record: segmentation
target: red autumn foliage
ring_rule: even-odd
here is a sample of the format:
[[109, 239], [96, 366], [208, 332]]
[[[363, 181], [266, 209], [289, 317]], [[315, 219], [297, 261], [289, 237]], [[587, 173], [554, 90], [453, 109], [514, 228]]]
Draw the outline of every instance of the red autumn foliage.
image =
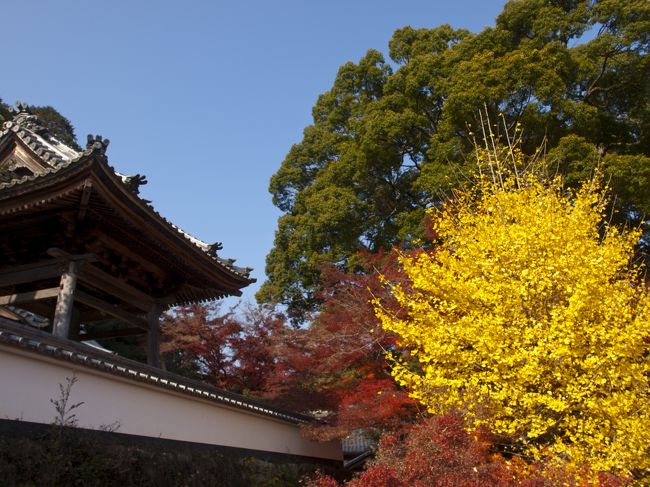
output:
[[319, 471], [317, 471], [314, 479], [306, 479], [305, 487], [339, 487], [339, 483], [334, 479], [330, 476], [324, 475]]
[[414, 426], [405, 435], [397, 433], [388, 434], [382, 439], [376, 459], [376, 465], [387, 465], [394, 469], [404, 484], [417, 487], [432, 486], [498, 486], [513, 485], [513, 475], [503, 458], [491, 452], [490, 443], [479, 436], [474, 436], [465, 430], [462, 418], [455, 416], [442, 416], [429, 418]]
[[[374, 460], [369, 463], [367, 469], [345, 484], [346, 487], [494, 487], [552, 487], [560, 485], [603, 487], [618, 487], [627, 484], [622, 480], [606, 474], [597, 475], [595, 481], [587, 480], [594, 478], [587, 467], [578, 470], [571, 466], [530, 464], [517, 457], [507, 460], [495, 451], [490, 435], [486, 432], [469, 432], [465, 430], [463, 420], [460, 416], [448, 415], [447, 416], [431, 417], [397, 431], [389, 432], [382, 437]], [[338, 485], [333, 478], [317, 474], [315, 479], [307, 482], [307, 487], [333, 487]]]
[[322, 298], [323, 302], [321, 311], [305, 329], [284, 329], [276, 343], [275, 354], [283, 372], [269, 386], [266, 394], [287, 407], [304, 411], [317, 409], [329, 411], [324, 425], [312, 427], [310, 432], [315, 438], [326, 439], [342, 437], [359, 428], [393, 429], [412, 419], [417, 412], [416, 403], [391, 379], [384, 356], [385, 350], [395, 348], [395, 337], [382, 329], [375, 315], [371, 299], [378, 296], [389, 303], [390, 297], [379, 275], [395, 280], [400, 278], [395, 254], [366, 254], [358, 256], [358, 273], [345, 273], [333, 266], [323, 270]]
[[234, 392], [259, 395], [263, 392], [275, 366], [271, 347], [274, 334], [284, 326], [284, 319], [282, 315], [259, 308], [249, 307], [239, 314], [232, 310], [222, 314], [217, 307], [209, 307], [198, 305], [193, 305], [178, 309], [172, 314], [165, 317], [162, 328], [163, 334], [163, 342], [161, 349], [167, 366], [177, 372], [198, 378], [214, 385]]
[[278, 373], [279, 369], [274, 352], [275, 341], [280, 337], [286, 321], [284, 315], [276, 313], [261, 307], [255, 307], [249, 306], [245, 311], [243, 315], [239, 317], [240, 332], [230, 343], [233, 353], [234, 364], [232, 381], [236, 384], [237, 391], [262, 396], [266, 395], [270, 380]]
[[227, 387], [229, 380], [229, 375], [232, 364], [232, 359], [228, 346], [230, 341], [239, 331], [239, 325], [230, 319], [229, 314], [219, 315], [217, 309], [198, 305], [192, 305], [175, 310], [173, 314], [166, 315], [161, 326], [162, 334], [161, 350], [166, 366], [171, 367], [174, 371], [200, 378], [219, 387]]
[[396, 470], [385, 465], [376, 465], [361, 473], [358, 478], [346, 483], [347, 486], [354, 487], [404, 487], [408, 485], [398, 478], [398, 474]]
[[[443, 416], [428, 418], [415, 425], [384, 435], [380, 442], [376, 457], [367, 469], [345, 485], [349, 487], [456, 487], [506, 486], [518, 485], [509, 466], [502, 457], [491, 452], [489, 443], [482, 438], [473, 436], [464, 429], [463, 420], [457, 416]], [[312, 487], [330, 487], [332, 479], [320, 477], [314, 480]]]

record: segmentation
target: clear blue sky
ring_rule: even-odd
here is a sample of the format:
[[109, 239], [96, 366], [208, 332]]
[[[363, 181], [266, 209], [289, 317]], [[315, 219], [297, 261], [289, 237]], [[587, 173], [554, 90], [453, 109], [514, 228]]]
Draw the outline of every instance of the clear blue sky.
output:
[[279, 211], [272, 205], [267, 183], [292, 145], [300, 141], [303, 128], [311, 123], [311, 109], [319, 94], [330, 88], [339, 66], [348, 61], [358, 61], [370, 47], [386, 53], [392, 31], [403, 26], [434, 27], [444, 23], [477, 31], [491, 24], [506, 2], [498, 0], [418, 0], [238, 1], [164, 1], [23, 0], [3, 2], [0, 10], [3, 66], [0, 84], [0, 97], [11, 105], [19, 99], [33, 105], [52, 105], [72, 122], [82, 146], [88, 132], [110, 138], [109, 163], [124, 174], [145, 173], [150, 183], [141, 191], [160, 213], [193, 235], [208, 242], [223, 241], [222, 257], [237, 258], [237, 265], [254, 267], [258, 284], [249, 287], [244, 296], [250, 299], [264, 278], [264, 258], [272, 246]]

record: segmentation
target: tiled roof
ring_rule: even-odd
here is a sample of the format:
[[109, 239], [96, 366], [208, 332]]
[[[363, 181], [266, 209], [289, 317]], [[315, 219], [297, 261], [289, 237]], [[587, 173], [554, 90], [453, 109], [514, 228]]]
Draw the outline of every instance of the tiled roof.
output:
[[342, 440], [343, 452], [347, 455], [357, 455], [373, 449], [377, 446], [377, 441], [372, 439], [362, 430], [356, 430]]
[[105, 352], [81, 343], [56, 337], [48, 333], [0, 318], [0, 344], [66, 361], [114, 375], [199, 398], [253, 413], [297, 424], [305, 424], [315, 421], [312, 417], [275, 408], [267, 404], [196, 381]]
[[4, 123], [2, 132], [0, 130], [0, 138], [10, 131], [15, 132], [28, 147], [44, 162], [50, 167], [55, 168], [63, 163], [79, 158], [80, 154], [57, 139], [45, 128], [41, 125], [37, 117], [30, 112], [28, 106], [19, 102], [17, 105], [16, 114], [12, 120]]
[[221, 258], [216, 254], [222, 248], [220, 243], [209, 244], [187, 233], [158, 213], [149, 201], [139, 197], [139, 186], [146, 183], [146, 178], [140, 175], [130, 176], [121, 174], [108, 164], [105, 155], [109, 140], [97, 135], [93, 136], [89, 135], [86, 150], [79, 152], [64, 144], [55, 137], [44, 127], [40, 123], [37, 117], [30, 112], [27, 104], [18, 102], [13, 120], [4, 123], [0, 135], [0, 144], [10, 133], [14, 133], [39, 159], [44, 168], [42, 172], [32, 175], [14, 178], [4, 182], [0, 182], [0, 192], [7, 189], [26, 184], [57, 173], [64, 169], [88, 159], [93, 156], [100, 156], [111, 170], [137, 198], [147, 205], [148, 209], [179, 235], [209, 256], [217, 263], [232, 273], [251, 282], [256, 282], [249, 276], [253, 269], [249, 267], [240, 267], [234, 265], [235, 260]]

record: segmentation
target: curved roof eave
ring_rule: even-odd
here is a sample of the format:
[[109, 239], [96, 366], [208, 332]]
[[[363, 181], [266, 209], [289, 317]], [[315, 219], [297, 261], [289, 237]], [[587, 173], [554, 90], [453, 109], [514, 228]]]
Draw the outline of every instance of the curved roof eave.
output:
[[[174, 242], [209, 268], [217, 269], [237, 283], [230, 290], [233, 295], [241, 295], [240, 289], [254, 282], [256, 279], [250, 277], [251, 268], [242, 268], [233, 265], [234, 260], [220, 258], [216, 253], [220, 248], [219, 244], [211, 245], [187, 233], [157, 212], [151, 203], [141, 197], [127, 186], [128, 177], [121, 174], [108, 164], [105, 152], [108, 142], [100, 137], [89, 137], [87, 149], [81, 153], [65, 145], [36, 125], [35, 118], [27, 112], [22, 112], [16, 117], [18, 121], [6, 122], [0, 132], [0, 148], [11, 138], [29, 152], [33, 158], [37, 159], [45, 169], [39, 173], [14, 179], [8, 182], [0, 183], [0, 200], [5, 200], [19, 193], [24, 194], [38, 188], [45, 188], [69, 177], [88, 166], [106, 185], [105, 198], [116, 192], [129, 203], [131, 212], [140, 212], [141, 217], [155, 223]], [[40, 133], [34, 131], [35, 126]]]

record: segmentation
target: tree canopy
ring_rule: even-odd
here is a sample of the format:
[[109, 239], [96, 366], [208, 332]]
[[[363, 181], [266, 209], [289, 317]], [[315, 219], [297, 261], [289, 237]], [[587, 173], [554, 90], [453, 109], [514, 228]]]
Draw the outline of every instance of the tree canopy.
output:
[[514, 441], [514, 449], [537, 459], [550, 458], [588, 466], [594, 470], [647, 479], [650, 470], [649, 387], [650, 294], [642, 276], [643, 267], [634, 262], [634, 246], [640, 235], [640, 230], [620, 230], [609, 224], [605, 194], [596, 179], [586, 180], [576, 192], [564, 188], [558, 178], [548, 183], [528, 174], [505, 171], [504, 166], [521, 166], [522, 156], [513, 153], [511, 161], [499, 160], [496, 153], [473, 189], [461, 191], [440, 210], [430, 209], [436, 241], [434, 249], [403, 255], [401, 263], [410, 284], [391, 284], [393, 297], [400, 303], [401, 315], [375, 301], [384, 328], [399, 335], [398, 345], [411, 353], [395, 357], [391, 374], [435, 415], [460, 411], [473, 427], [483, 426]]
[[267, 258], [267, 280], [257, 295], [258, 300], [285, 303], [293, 317], [314, 309], [322, 265], [331, 263], [353, 272], [356, 252], [363, 249], [374, 251], [418, 238], [422, 231], [420, 224], [427, 208], [439, 204], [451, 188], [462, 183], [471, 171], [473, 143], [481, 124], [479, 110], [485, 110], [493, 121], [502, 113], [510, 129], [519, 123], [523, 129], [522, 149], [529, 154], [542, 145], [570, 185], [578, 182], [600, 161], [618, 196], [617, 204], [626, 211], [619, 214], [637, 220], [650, 210], [650, 66], [647, 55], [650, 37], [650, 6], [644, 0], [522, 0], [507, 2], [495, 25], [477, 34], [445, 25], [428, 30], [405, 27], [396, 31], [389, 44], [390, 63], [380, 52], [371, 49], [358, 63], [348, 62], [340, 68], [331, 89], [319, 97], [313, 109], [313, 124], [305, 128], [302, 141], [292, 147], [269, 185], [275, 205], [285, 213], [279, 219], [274, 246]]

